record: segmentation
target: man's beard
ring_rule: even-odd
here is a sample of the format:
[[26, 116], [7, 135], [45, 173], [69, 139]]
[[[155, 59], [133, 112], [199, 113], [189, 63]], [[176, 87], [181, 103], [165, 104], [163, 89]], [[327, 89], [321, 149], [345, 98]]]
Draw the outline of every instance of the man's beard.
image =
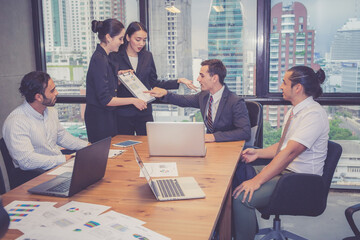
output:
[[57, 99], [56, 96], [54, 100], [52, 103], [51, 99], [50, 99], [45, 96], [44, 97], [42, 104], [45, 106], [51, 107], [55, 105]]

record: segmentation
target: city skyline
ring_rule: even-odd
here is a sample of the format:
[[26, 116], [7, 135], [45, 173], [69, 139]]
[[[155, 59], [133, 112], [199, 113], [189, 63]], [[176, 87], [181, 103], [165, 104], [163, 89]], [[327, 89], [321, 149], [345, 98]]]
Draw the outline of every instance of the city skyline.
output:
[[271, 0], [272, 8], [276, 3], [282, 2], [285, 4], [289, 4], [292, 2], [298, 2], [303, 3], [308, 12], [308, 16], [310, 19], [309, 23], [310, 27], [316, 30], [315, 47], [315, 51], [323, 55], [323, 56], [330, 51], [330, 47], [336, 33], [338, 29], [339, 29], [347, 22], [349, 18], [353, 18], [355, 17], [360, 18], [360, 0], [348, 0], [344, 1], [330, 0], [319, 0], [315, 1], [311, 0], [299, 0], [295, 1], [289, 0]]

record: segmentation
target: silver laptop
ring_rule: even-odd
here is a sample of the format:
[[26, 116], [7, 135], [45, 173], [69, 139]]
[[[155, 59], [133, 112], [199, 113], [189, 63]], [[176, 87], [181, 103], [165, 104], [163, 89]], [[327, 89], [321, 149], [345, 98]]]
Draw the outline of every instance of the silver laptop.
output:
[[198, 156], [202, 157], [206, 155], [205, 140], [205, 127], [204, 123], [196, 122], [148, 122], [146, 124], [150, 156]]
[[134, 146], [132, 146], [134, 151], [135, 159], [137, 162], [151, 189], [157, 200], [162, 201], [179, 200], [188, 199], [205, 198], [205, 194], [200, 187], [196, 181], [193, 177], [183, 177], [169, 178], [153, 179], [149, 174]]
[[110, 149], [111, 137], [108, 137], [84, 148], [76, 152], [74, 163], [73, 171], [71, 175], [67, 173], [59, 175], [55, 178], [29, 189], [28, 192], [36, 194], [63, 197], [69, 197], [79, 192], [85, 188], [103, 178], [106, 169], [109, 150]]

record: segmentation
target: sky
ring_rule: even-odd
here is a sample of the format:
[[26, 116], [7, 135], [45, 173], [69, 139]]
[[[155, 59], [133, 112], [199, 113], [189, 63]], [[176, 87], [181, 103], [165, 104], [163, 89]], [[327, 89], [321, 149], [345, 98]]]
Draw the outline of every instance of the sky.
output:
[[[316, 30], [315, 38], [315, 51], [323, 54], [329, 51], [331, 43], [336, 32], [339, 29], [345, 24], [350, 17], [356, 17], [360, 18], [360, 0], [297, 0], [304, 4], [308, 11], [308, 13], [310, 28]], [[210, 10], [211, 0], [192, 0], [192, 46], [193, 50], [201, 48], [203, 49], [207, 49], [207, 28], [209, 12]], [[256, 23], [256, 0], [242, 0], [244, 15], [244, 19], [245, 29], [247, 29], [246, 36], [255, 39]], [[289, 3], [289, 0], [272, 0], [272, 6], [279, 2]]]

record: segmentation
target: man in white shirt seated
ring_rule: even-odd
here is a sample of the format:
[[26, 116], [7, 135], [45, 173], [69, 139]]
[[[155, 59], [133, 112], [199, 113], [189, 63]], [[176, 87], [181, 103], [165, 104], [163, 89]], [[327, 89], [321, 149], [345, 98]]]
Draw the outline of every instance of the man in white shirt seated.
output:
[[326, 112], [319, 103], [313, 100], [322, 94], [321, 84], [325, 81], [325, 73], [321, 69], [315, 73], [311, 68], [304, 66], [295, 66], [288, 70], [285, 74], [282, 84], [280, 88], [283, 93], [283, 98], [291, 102], [292, 106], [285, 116], [284, 122], [283, 135], [278, 143], [264, 149], [255, 149], [249, 148], [243, 151], [241, 158], [243, 162], [250, 163], [259, 158], [273, 159], [267, 166], [254, 166], [257, 174], [252, 178], [237, 185], [233, 193], [234, 198], [233, 203], [234, 227], [236, 240], [253, 240], [256, 233], [256, 218], [255, 209], [266, 206], [277, 183], [282, 174], [287, 174], [292, 172], [322, 175], [324, 164], [327, 154], [327, 150], [329, 127], [328, 118]]
[[35, 170], [44, 171], [53, 168], [62, 163], [70, 159], [72, 155], [63, 155], [59, 146], [72, 150], [78, 150], [87, 146], [89, 143], [73, 136], [62, 127], [59, 121], [56, 109], [52, 108], [47, 108], [54, 106], [56, 102], [58, 93], [56, 89], [53, 81], [47, 73], [38, 71], [27, 73], [23, 78], [19, 90], [26, 100], [14, 110], [10, 114], [5, 121], [2, 131], [5, 142], [13, 161], [15, 167], [24, 170]]

